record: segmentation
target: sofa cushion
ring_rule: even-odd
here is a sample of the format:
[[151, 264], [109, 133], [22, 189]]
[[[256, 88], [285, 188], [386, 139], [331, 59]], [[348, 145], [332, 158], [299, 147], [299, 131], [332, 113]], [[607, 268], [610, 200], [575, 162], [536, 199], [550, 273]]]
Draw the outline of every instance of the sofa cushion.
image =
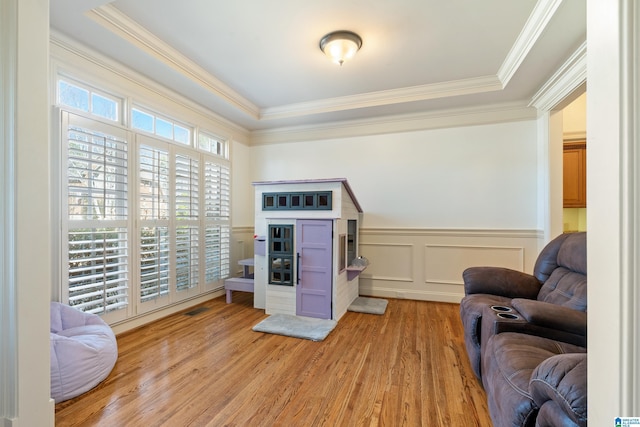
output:
[[586, 427], [587, 424], [581, 425], [574, 423], [562, 409], [561, 407], [554, 402], [550, 401], [541, 406], [538, 412], [535, 427], [556, 427], [560, 426], [565, 427]]
[[583, 353], [587, 350], [582, 347], [531, 335], [516, 333], [506, 332], [491, 337], [488, 342], [482, 358], [483, 364], [483, 375], [482, 380], [487, 393], [490, 413], [495, 427], [518, 426], [534, 426], [538, 407], [534, 402], [529, 387], [529, 382], [536, 367], [545, 360], [557, 354], [570, 353]]
[[545, 360], [537, 366], [532, 375], [530, 382], [530, 392], [535, 403], [549, 412], [546, 417], [554, 416], [556, 425], [586, 426], [587, 422], [587, 355], [583, 353], [556, 355]]
[[540, 283], [544, 283], [558, 266], [558, 254], [566, 239], [571, 235], [567, 232], [566, 234], [562, 234], [556, 237], [552, 240], [542, 249], [535, 262], [533, 274]]
[[551, 303], [582, 311], [586, 311], [587, 307], [587, 276], [586, 233], [571, 233], [566, 235], [560, 248], [557, 255], [556, 266], [545, 281], [537, 297], [537, 300]]

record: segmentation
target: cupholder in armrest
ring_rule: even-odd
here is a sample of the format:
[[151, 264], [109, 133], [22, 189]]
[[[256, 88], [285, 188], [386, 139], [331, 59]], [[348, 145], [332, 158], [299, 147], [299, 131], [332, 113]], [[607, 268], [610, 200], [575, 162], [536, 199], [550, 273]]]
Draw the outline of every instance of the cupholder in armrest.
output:
[[513, 309], [509, 307], [496, 305], [494, 305], [490, 307], [493, 311], [498, 312], [509, 312], [513, 311]]
[[497, 313], [497, 316], [503, 319], [509, 319], [516, 320], [514, 319], [519, 319], [521, 318], [517, 315], [509, 313], [504, 313], [500, 312], [502, 313]]

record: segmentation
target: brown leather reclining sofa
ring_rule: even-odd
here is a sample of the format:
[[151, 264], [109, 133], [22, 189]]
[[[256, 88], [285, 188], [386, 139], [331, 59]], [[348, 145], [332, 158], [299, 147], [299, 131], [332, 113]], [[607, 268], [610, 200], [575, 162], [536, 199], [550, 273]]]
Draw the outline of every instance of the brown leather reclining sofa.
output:
[[562, 234], [550, 242], [540, 253], [535, 263], [533, 275], [498, 267], [471, 267], [464, 271], [463, 276], [466, 295], [461, 302], [460, 310], [468, 356], [475, 373], [484, 386], [494, 427], [511, 426], [586, 426], [586, 368], [587, 346], [586, 339], [587, 319], [586, 232]]

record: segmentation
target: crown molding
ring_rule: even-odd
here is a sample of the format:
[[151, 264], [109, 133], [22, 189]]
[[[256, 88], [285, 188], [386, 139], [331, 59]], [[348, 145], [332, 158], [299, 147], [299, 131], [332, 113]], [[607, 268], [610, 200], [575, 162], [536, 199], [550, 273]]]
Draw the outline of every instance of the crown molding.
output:
[[[503, 90], [522, 63], [545, 29], [563, 0], [539, 0], [513, 46], [496, 74], [472, 78], [361, 94], [264, 108], [259, 107], [178, 51], [151, 33], [110, 4], [104, 5], [87, 12], [88, 16], [98, 23], [178, 72], [255, 120], [264, 121], [389, 105]], [[263, 140], [263, 132], [257, 131], [254, 135], [261, 135], [256, 140]]]
[[512, 77], [520, 66], [547, 26], [563, 0], [539, 0], [536, 4], [526, 23], [500, 68], [497, 73], [497, 77], [505, 88]]
[[251, 132], [250, 145], [263, 145], [304, 141], [397, 133], [450, 127], [465, 126], [528, 120], [536, 118], [536, 110], [526, 105], [526, 102], [495, 104], [410, 114], [389, 116], [304, 126], [297, 126], [255, 131]]
[[495, 75], [479, 77], [396, 89], [372, 92], [356, 95], [324, 99], [315, 101], [292, 104], [276, 107], [269, 107], [262, 110], [261, 119], [265, 120], [287, 118], [308, 115], [388, 105], [479, 93], [501, 90], [502, 84]]
[[[383, 91], [379, 91], [350, 96], [324, 99], [308, 102], [290, 104], [262, 109], [238, 93], [194, 62], [135, 22], [112, 5], [108, 4], [88, 11], [87, 15], [101, 25], [129, 42], [230, 104], [250, 117], [257, 120], [270, 120], [388, 105], [502, 90], [511, 75], [506, 76], [504, 71], [498, 74]], [[562, 0], [543, 0], [538, 3], [527, 23], [530, 28], [522, 32], [501, 69], [505, 69], [508, 63], [511, 74], [515, 73], [555, 10], [553, 6]]]
[[526, 23], [496, 75], [492, 75], [391, 90], [381, 91], [351, 96], [324, 99], [316, 101], [264, 108], [260, 118], [265, 120], [287, 118], [306, 115], [316, 114], [410, 102], [503, 90], [529, 53], [551, 20], [563, 0], [540, 0], [536, 4]]
[[534, 107], [541, 113], [551, 111], [559, 107], [564, 100], [582, 85], [586, 84], [587, 70], [587, 43], [585, 40], [578, 48], [556, 72], [538, 91], [533, 97], [529, 105]]
[[88, 16], [101, 25], [144, 51], [216, 95], [254, 119], [260, 119], [260, 108], [235, 91], [177, 50], [167, 44], [111, 5], [107, 4], [86, 12]]

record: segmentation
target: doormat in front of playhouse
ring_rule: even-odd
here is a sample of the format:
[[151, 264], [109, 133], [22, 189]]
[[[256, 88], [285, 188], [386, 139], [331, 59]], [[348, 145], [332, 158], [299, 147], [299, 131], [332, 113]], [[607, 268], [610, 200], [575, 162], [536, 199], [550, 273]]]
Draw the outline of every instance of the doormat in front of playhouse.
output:
[[325, 319], [321, 319], [283, 314], [273, 314], [263, 320], [252, 328], [252, 331], [276, 334], [315, 341], [321, 341], [325, 339], [332, 330], [336, 327], [337, 323], [335, 320]]
[[387, 299], [374, 298], [362, 297], [358, 296], [348, 308], [348, 311], [380, 315], [384, 314], [388, 303]]

